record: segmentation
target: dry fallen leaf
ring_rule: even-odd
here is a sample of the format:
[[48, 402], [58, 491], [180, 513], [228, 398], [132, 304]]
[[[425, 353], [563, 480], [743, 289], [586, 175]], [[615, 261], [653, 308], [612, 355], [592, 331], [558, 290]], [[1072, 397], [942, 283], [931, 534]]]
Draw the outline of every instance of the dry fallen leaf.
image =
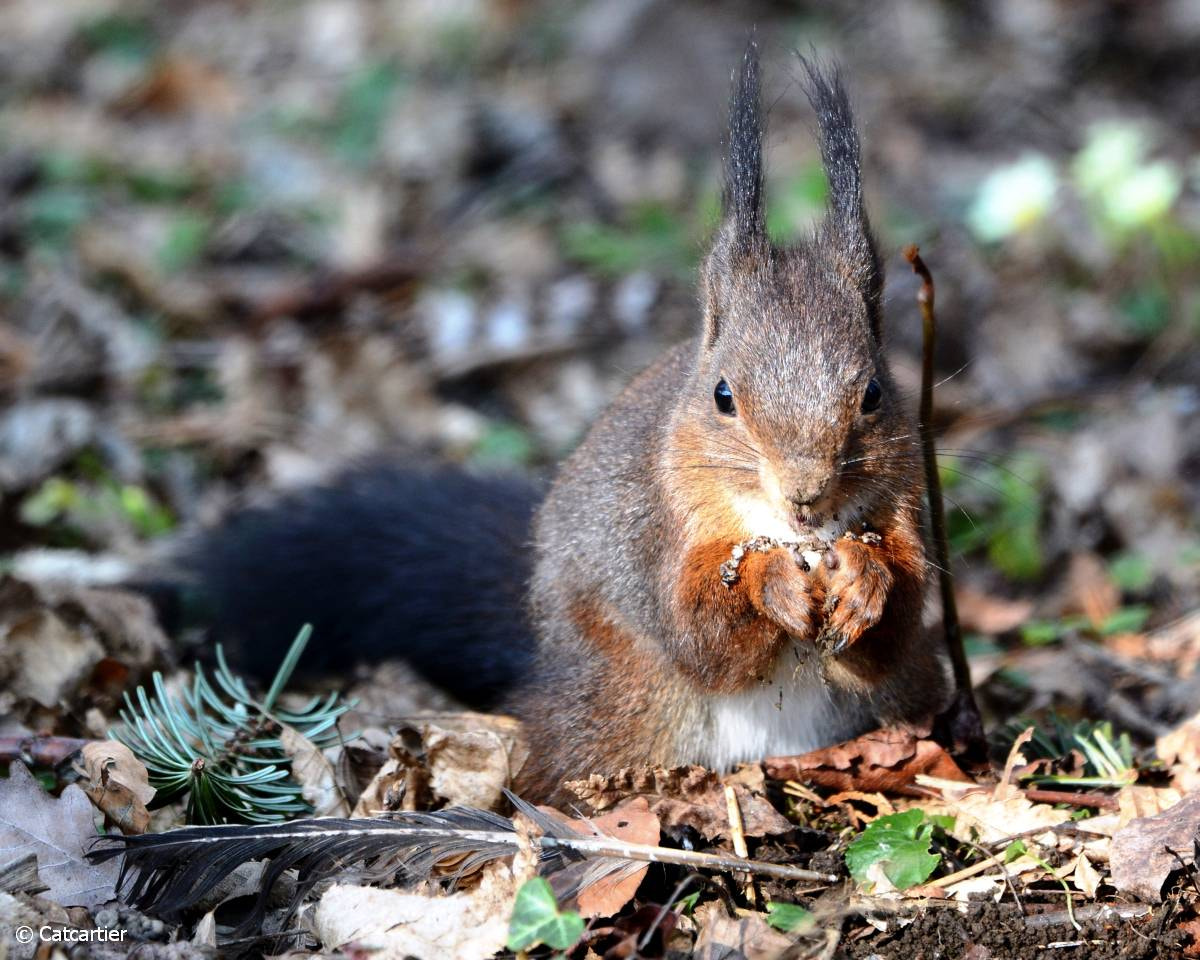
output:
[[733, 786], [743, 819], [744, 835], [752, 837], [780, 834], [793, 829], [793, 825], [776, 810], [767, 799], [748, 786], [754, 779], [743, 770], [730, 775], [727, 782], [715, 773], [698, 765], [668, 769], [662, 767], [636, 770], [623, 770], [612, 776], [593, 775], [585, 780], [570, 781], [563, 785], [597, 811], [607, 810], [628, 797], [644, 796], [665, 830], [681, 827], [691, 827], [710, 840], [728, 836], [730, 828], [728, 808], [724, 788], [725, 781]]
[[920, 774], [941, 779], [973, 783], [940, 745], [906, 730], [884, 729], [871, 732], [852, 740], [796, 757], [772, 757], [764, 761], [768, 777], [775, 779], [812, 783], [842, 791], [853, 790], [864, 792], [894, 792], [912, 785]]
[[522, 738], [519, 721], [505, 716], [468, 713], [438, 718], [434, 721], [419, 724], [418, 728], [424, 741], [431, 788], [435, 796], [450, 805], [463, 805], [492, 810], [501, 801], [503, 788], [508, 787], [528, 756], [528, 749]]
[[1146, 901], [1156, 903], [1161, 901], [1162, 887], [1170, 873], [1193, 861], [1194, 839], [1200, 826], [1200, 790], [1189, 793], [1177, 804], [1154, 816], [1135, 819], [1114, 834], [1110, 850], [1110, 867], [1113, 885], [1122, 892], [1133, 894]]
[[87, 632], [75, 629], [56, 613], [42, 605], [32, 587], [6, 576], [0, 584], [0, 641], [0, 683], [6, 691], [20, 699], [29, 699], [45, 707], [56, 707], [80, 687], [104, 652], [98, 640]]
[[466, 712], [417, 718], [399, 730], [388, 746], [390, 756], [359, 798], [353, 815], [369, 817], [382, 811], [423, 809], [435, 805], [462, 805], [494, 810], [528, 754], [518, 721], [510, 717]]
[[1051, 828], [1070, 819], [1071, 811], [1031, 801], [1014, 782], [1014, 771], [1026, 763], [1020, 749], [1032, 738], [1033, 730], [1031, 726], [1015, 739], [999, 781], [990, 789], [983, 789], [975, 785], [921, 775], [916, 781], [931, 795], [920, 805], [928, 814], [948, 814], [954, 817], [954, 823], [949, 832], [961, 840], [987, 845], [1021, 835], [1030, 843], [1054, 846], [1057, 838]]
[[1007, 891], [1007, 886], [998, 866], [990, 872], [976, 875], [938, 889], [944, 891], [944, 895], [948, 896], [960, 902], [965, 903], [984, 895], [994, 900], [1000, 900]]
[[1157, 755], [1170, 770], [1173, 786], [1185, 792], [1200, 788], [1200, 714], [1196, 714], [1166, 734], [1158, 738], [1156, 745]]
[[353, 809], [351, 816], [355, 818], [372, 817], [386, 812], [409, 811], [418, 809], [413, 800], [419, 791], [409, 788], [414, 771], [393, 757], [386, 760], [360, 795]]
[[159, 60], [144, 78], [121, 98], [118, 108], [123, 112], [133, 114], [145, 111], [161, 113], [177, 113], [195, 111], [223, 114], [230, 114], [237, 108], [239, 98], [235, 86], [221, 73], [210, 65], [198, 60], [176, 55]]
[[534, 875], [533, 859], [518, 856], [513, 864], [498, 860], [481, 869], [479, 882], [473, 889], [446, 895], [433, 895], [336, 883], [323, 894], [311, 916], [312, 929], [327, 951], [357, 943], [369, 949], [372, 960], [404, 960], [409, 957], [452, 957], [456, 960], [481, 960], [492, 957], [506, 943], [509, 918], [517, 891], [523, 881]]
[[1090, 899], [1095, 899], [1098, 887], [1102, 881], [1102, 877], [1085, 853], [1081, 853], [1076, 863], [1071, 882], [1081, 892]]
[[1188, 936], [1191, 942], [1183, 949], [1183, 956], [1191, 958], [1200, 957], [1200, 917], [1177, 924], [1175, 929], [1182, 932]]
[[1134, 784], [1122, 788], [1116, 795], [1119, 813], [1117, 827], [1123, 827], [1135, 819], [1153, 816], [1177, 804], [1183, 798], [1183, 792], [1173, 788], [1159, 788]]
[[1035, 604], [1027, 600], [1009, 600], [960, 584], [954, 590], [960, 622], [962, 629], [992, 635], [1006, 633], [1017, 628], [1032, 616]]
[[699, 930], [693, 953], [694, 960], [776, 960], [793, 945], [788, 937], [770, 927], [760, 913], [730, 917], [721, 901], [712, 901], [696, 908], [694, 917]]
[[319, 817], [348, 817], [351, 809], [337, 783], [333, 766], [316, 745], [298, 731], [288, 725], [281, 725], [280, 740], [282, 748], [291, 760], [291, 774], [301, 787], [302, 796], [313, 808], [313, 815]]
[[0, 688], [18, 699], [27, 699], [53, 709], [70, 699], [94, 674], [95, 668], [110, 656], [125, 669], [147, 667], [167, 649], [169, 643], [157, 624], [151, 604], [144, 598], [121, 590], [81, 588], [65, 583], [40, 583], [36, 585], [8, 576], [0, 577]]
[[0, 780], [0, 848], [8, 857], [17, 858], [33, 851], [38, 859], [38, 875], [48, 888], [47, 897], [64, 906], [94, 906], [113, 899], [119, 864], [115, 860], [95, 866], [83, 860], [86, 847], [97, 835], [93, 817], [93, 806], [78, 785], [69, 785], [57, 799], [46, 793], [22, 763], [13, 762], [8, 779]]
[[1109, 575], [1106, 567], [1100, 557], [1091, 552], [1078, 552], [1071, 556], [1068, 571], [1066, 589], [1067, 593], [1065, 613], [1082, 613], [1092, 625], [1101, 625], [1120, 607], [1120, 591]]
[[126, 834], [140, 834], [146, 832], [150, 821], [147, 805], [157, 792], [150, 784], [146, 767], [125, 744], [111, 740], [89, 742], [82, 747], [81, 755], [88, 782], [81, 784], [91, 802]]
[[[584, 820], [562, 818], [571, 828], [585, 836], [609, 836], [630, 843], [653, 845], [659, 842], [661, 829], [659, 819], [651, 810], [646, 797], [638, 796], [627, 799], [606, 814]], [[577, 910], [585, 918], [614, 916], [634, 896], [649, 867], [649, 863], [631, 863], [615, 874], [586, 886], [577, 897]], [[549, 808], [541, 808], [552, 815], [562, 816]]]

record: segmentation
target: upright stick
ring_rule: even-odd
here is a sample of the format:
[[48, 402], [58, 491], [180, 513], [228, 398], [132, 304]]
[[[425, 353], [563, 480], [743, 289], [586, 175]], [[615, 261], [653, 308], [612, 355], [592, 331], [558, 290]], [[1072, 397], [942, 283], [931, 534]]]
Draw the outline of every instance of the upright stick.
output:
[[922, 319], [923, 341], [919, 426], [926, 477], [935, 560], [939, 570], [939, 582], [945, 639], [953, 668], [956, 689], [954, 700], [937, 720], [957, 753], [980, 759], [986, 757], [986, 743], [983, 733], [981, 716], [973, 692], [968, 661], [965, 653], [950, 569], [948, 540], [946, 530], [945, 514], [933, 427], [934, 347], [936, 338], [935, 293], [933, 278], [916, 245], [908, 245], [903, 253], [922, 282], [917, 297]]

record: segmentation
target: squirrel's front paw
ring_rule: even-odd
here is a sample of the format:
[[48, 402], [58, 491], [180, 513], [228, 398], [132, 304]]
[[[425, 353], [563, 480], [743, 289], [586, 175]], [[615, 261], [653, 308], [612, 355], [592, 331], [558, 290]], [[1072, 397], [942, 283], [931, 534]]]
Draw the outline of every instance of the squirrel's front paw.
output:
[[823, 568], [825, 587], [824, 624], [817, 639], [831, 655], [837, 655], [854, 643], [869, 629], [879, 622], [893, 581], [893, 574], [879, 555], [877, 545], [846, 537], [835, 542], [827, 554]]
[[753, 602], [767, 618], [787, 631], [791, 636], [802, 639], [812, 639], [816, 633], [819, 596], [811, 574], [803, 569], [789, 550], [777, 548], [756, 557], [758, 570], [750, 586]]

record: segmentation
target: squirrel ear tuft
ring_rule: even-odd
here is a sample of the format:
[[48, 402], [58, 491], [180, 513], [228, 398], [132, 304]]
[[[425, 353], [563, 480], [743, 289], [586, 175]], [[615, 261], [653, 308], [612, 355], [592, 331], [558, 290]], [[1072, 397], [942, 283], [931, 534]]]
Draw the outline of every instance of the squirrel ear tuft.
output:
[[716, 340], [722, 308], [722, 290], [729, 275], [737, 269], [738, 262], [759, 252], [767, 243], [766, 222], [764, 208], [764, 180], [763, 157], [764, 123], [761, 102], [761, 79], [757, 40], [751, 37], [740, 64], [733, 73], [729, 112], [722, 198], [721, 223], [702, 269], [702, 290], [705, 303], [705, 342], [710, 345]]
[[873, 332], [879, 337], [883, 271], [863, 202], [860, 143], [848, 95], [838, 66], [824, 69], [814, 60], [796, 53], [805, 74], [804, 87], [817, 117], [819, 146], [829, 187], [829, 215], [826, 229], [855, 277], [866, 301]]
[[764, 189], [763, 154], [764, 122], [762, 114], [760, 69], [757, 41], [752, 38], [748, 44], [739, 67], [735, 72], [729, 110], [728, 133], [723, 200], [723, 218], [735, 244], [753, 245], [766, 237], [763, 197]]

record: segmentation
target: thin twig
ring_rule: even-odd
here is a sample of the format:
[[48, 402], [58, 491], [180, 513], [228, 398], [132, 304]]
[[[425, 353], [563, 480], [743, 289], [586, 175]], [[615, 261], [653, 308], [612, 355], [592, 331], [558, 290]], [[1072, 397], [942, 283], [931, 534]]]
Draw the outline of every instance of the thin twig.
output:
[[1119, 810], [1119, 802], [1115, 797], [1103, 794], [1093, 793], [1085, 793], [1035, 788], [1026, 788], [1023, 792], [1028, 799], [1036, 803], [1061, 804], [1110, 810]]
[[536, 844], [546, 847], [559, 847], [600, 856], [607, 856], [652, 863], [666, 863], [727, 872], [741, 872], [779, 878], [831, 884], [841, 882], [839, 877], [789, 865], [757, 861], [736, 857], [666, 848], [653, 845], [625, 843], [615, 839], [591, 838], [555, 838], [543, 836], [534, 840]]
[[926, 478], [935, 560], [938, 568], [945, 640], [953, 668], [956, 689], [954, 701], [942, 716], [949, 721], [950, 741], [956, 752], [973, 756], [986, 757], [986, 742], [983, 734], [981, 716], [973, 694], [969, 665], [965, 652], [950, 569], [948, 540], [932, 419], [933, 411], [934, 346], [936, 337], [935, 290], [932, 276], [916, 245], [909, 245], [903, 253], [922, 283], [917, 297], [922, 319], [923, 343], [922, 372], [919, 424]]
[[[743, 821], [735, 789], [730, 785], [725, 785], [724, 789], [730, 828], [730, 837], [735, 854], [743, 858], [748, 858], [748, 849], [744, 832]], [[753, 906], [757, 906], [757, 898], [753, 881], [749, 876], [741, 878], [744, 882], [744, 893], [748, 902]]]
[[654, 933], [661, 924], [666, 915], [681, 898], [685, 889], [695, 881], [706, 882], [702, 875], [695, 873], [689, 873], [679, 882], [664, 903], [655, 918], [637, 943], [637, 949], [639, 953], [646, 949]]

